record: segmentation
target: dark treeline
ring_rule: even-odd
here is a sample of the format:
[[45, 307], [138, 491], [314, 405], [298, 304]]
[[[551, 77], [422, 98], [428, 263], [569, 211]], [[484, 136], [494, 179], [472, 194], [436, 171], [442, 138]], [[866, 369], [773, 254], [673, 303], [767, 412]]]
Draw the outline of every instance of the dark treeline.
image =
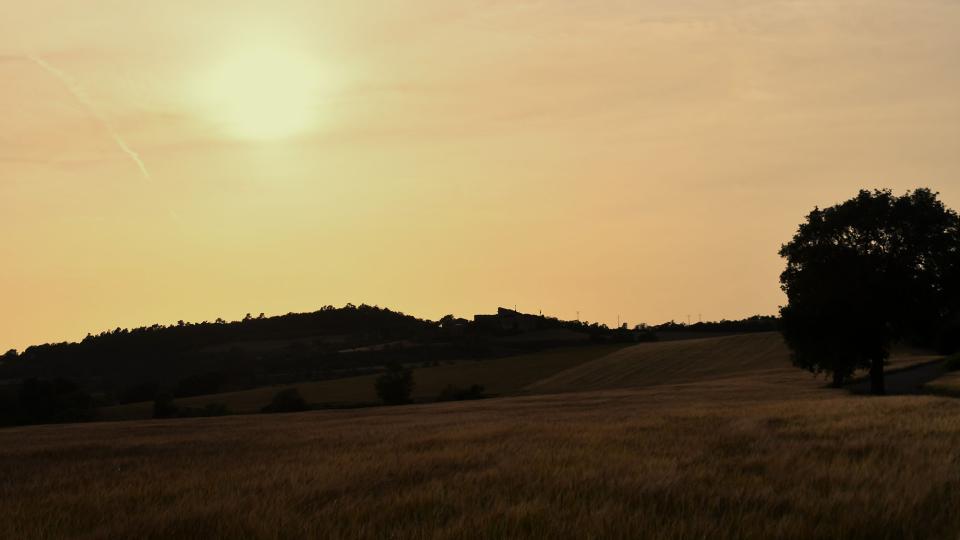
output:
[[736, 320], [723, 319], [719, 321], [698, 322], [690, 324], [679, 323], [672, 321], [649, 327], [658, 334], [675, 332], [720, 333], [744, 333], [777, 331], [779, 327], [779, 317], [770, 315], [755, 315], [744, 319]]
[[91, 395], [73, 382], [62, 378], [47, 380], [31, 378], [23, 380], [17, 387], [10, 385], [6, 386], [17, 391], [9, 393], [0, 393], [0, 425], [17, 425], [78, 422], [94, 419], [97, 405]]
[[[522, 314], [505, 309], [478, 322], [448, 316], [435, 323], [374, 306], [348, 304], [340, 309], [328, 306], [311, 313], [295, 313], [272, 317], [247, 315], [243, 320], [158, 325], [129, 329], [120, 328], [89, 336], [77, 343], [55, 343], [32, 346], [20, 353], [12, 350], [0, 358], [0, 423], [17, 424], [76, 421], [94, 418], [97, 407], [144, 401], [163, 402], [178, 398], [260, 387], [384, 372], [385, 365], [434, 365], [452, 360], [500, 357], [556, 346], [604, 342], [654, 340], [649, 329], [611, 329], [604, 325]], [[203, 411], [170, 411], [169, 416], [200, 415]]]
[[[12, 350], [0, 358], [0, 425], [83, 421], [97, 418], [97, 408], [128, 403], [153, 401], [159, 418], [227, 414], [226, 410], [185, 409], [174, 405], [174, 399], [261, 387], [390, 372], [389, 366], [432, 366], [456, 360], [505, 357], [552, 347], [600, 343], [649, 341], [716, 333], [737, 333], [776, 330], [777, 317], [757, 316], [737, 321], [701, 322], [689, 325], [670, 322], [660, 325], [610, 328], [602, 324], [525, 314], [502, 308], [495, 314], [477, 316], [473, 321], [448, 315], [435, 322], [374, 306], [348, 304], [342, 308], [326, 307], [311, 313], [295, 313], [271, 317], [248, 315], [241, 320], [159, 325], [102, 332], [75, 343], [55, 343], [32, 346], [20, 353]], [[451, 388], [441, 399], [472, 399], [483, 395], [482, 388]], [[275, 404], [270, 411], [290, 410], [291, 404]]]
[[[169, 397], [186, 397], [295, 381], [347, 376], [375, 371], [385, 353], [404, 359], [414, 354], [405, 347], [386, 347], [389, 351], [364, 351], [361, 347], [403, 340], [422, 343], [434, 342], [442, 333], [436, 324], [378, 307], [348, 305], [339, 309], [328, 306], [316, 312], [269, 317], [249, 315], [242, 320], [160, 325], [108, 331], [89, 336], [77, 343], [56, 343], [31, 346], [19, 354], [12, 350], [0, 358], [0, 422], [21, 424], [74, 421], [93, 418], [97, 407]], [[340, 351], [361, 348], [347, 355]]]
[[[151, 374], [158, 368], [166, 372], [179, 363], [194, 363], [202, 358], [230, 357], [231, 349], [223, 345], [276, 341], [289, 341], [313, 337], [312, 344], [323, 350], [334, 351], [344, 346], [360, 346], [394, 338], [429, 338], [435, 327], [432, 323], [377, 307], [349, 305], [340, 309], [329, 306], [313, 313], [291, 314], [274, 317], [247, 317], [240, 321], [229, 322], [219, 319], [214, 322], [188, 323], [180, 322], [171, 326], [155, 325], [130, 329], [117, 329], [88, 336], [79, 343], [57, 343], [32, 346], [19, 354], [14, 351], [8, 352], [0, 365], [0, 379], [12, 377], [47, 377], [54, 376], [84, 378], [109, 374]], [[232, 363], [243, 362], [242, 358], [226, 358]]]

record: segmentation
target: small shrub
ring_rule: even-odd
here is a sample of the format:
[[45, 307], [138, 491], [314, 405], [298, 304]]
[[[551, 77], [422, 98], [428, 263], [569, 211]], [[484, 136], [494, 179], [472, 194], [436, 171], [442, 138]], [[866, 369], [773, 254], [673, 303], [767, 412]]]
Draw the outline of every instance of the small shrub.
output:
[[225, 374], [217, 372], [208, 372], [191, 375], [179, 381], [174, 394], [178, 397], [187, 397], [212, 394], [222, 391], [224, 384], [227, 379]]
[[938, 350], [943, 354], [953, 354], [960, 351], [960, 321], [955, 321], [946, 325], [942, 328], [938, 337]]
[[232, 413], [224, 403], [209, 403], [200, 408], [191, 408], [180, 411], [182, 416], [199, 417], [207, 417], [224, 416]]
[[452, 385], [445, 387], [438, 396], [437, 401], [451, 401], [470, 400], [481, 399], [485, 397], [484, 391], [484, 387], [480, 385], [474, 384], [467, 388], [463, 388]]
[[95, 413], [95, 404], [93, 398], [77, 385], [71, 381], [60, 378], [50, 380], [44, 379], [31, 378], [21, 382], [16, 406], [19, 424], [32, 424], [78, 422], [86, 421], [92, 419]]
[[18, 409], [16, 401], [9, 397], [0, 395], [0, 426], [9, 426], [17, 424], [17, 417]]
[[412, 371], [395, 361], [387, 366], [386, 372], [376, 379], [375, 385], [377, 394], [384, 403], [390, 405], [409, 403], [411, 394], [414, 386]]
[[160, 394], [155, 398], [153, 408], [153, 418], [175, 418], [179, 416], [179, 409], [175, 404], [173, 398], [170, 394]]
[[143, 382], [127, 388], [122, 391], [119, 400], [120, 404], [151, 401], [156, 399], [160, 390], [158, 386], [155, 382]]
[[948, 357], [946, 361], [946, 369], [949, 371], [956, 371], [960, 370], [960, 353], [958, 353]]
[[175, 418], [190, 418], [220, 416], [225, 416], [231, 413], [225, 404], [219, 403], [210, 403], [202, 407], [178, 407], [170, 394], [160, 394], [154, 401], [154, 408], [153, 417], [158, 419]]
[[296, 388], [287, 388], [275, 394], [270, 404], [260, 410], [265, 413], [279, 413], [304, 411], [309, 409], [308, 405]]

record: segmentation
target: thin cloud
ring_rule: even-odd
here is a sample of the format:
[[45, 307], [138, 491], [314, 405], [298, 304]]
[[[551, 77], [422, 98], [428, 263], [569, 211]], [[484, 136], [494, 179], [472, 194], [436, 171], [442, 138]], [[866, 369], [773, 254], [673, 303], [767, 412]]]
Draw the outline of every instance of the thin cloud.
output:
[[96, 119], [117, 145], [137, 166], [145, 180], [151, 181], [152, 177], [138, 153], [132, 149], [103, 114], [99, 110], [81, 87], [65, 73], [39, 57], [27, 54], [25, 57], [59, 80], [73, 97]]

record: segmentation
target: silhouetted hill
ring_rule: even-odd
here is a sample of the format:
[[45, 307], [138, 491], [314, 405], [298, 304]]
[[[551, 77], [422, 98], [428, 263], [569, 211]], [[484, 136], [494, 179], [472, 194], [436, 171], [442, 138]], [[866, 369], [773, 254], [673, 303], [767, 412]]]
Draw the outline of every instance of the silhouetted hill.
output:
[[81, 420], [96, 417], [95, 409], [125, 403], [160, 402], [190, 397], [252, 390], [266, 387], [375, 376], [392, 362], [420, 368], [459, 361], [503, 358], [552, 348], [649, 341], [682, 338], [769, 330], [776, 327], [776, 318], [759, 316], [739, 321], [723, 321], [688, 325], [669, 323], [655, 327], [612, 328], [596, 323], [567, 321], [500, 308], [495, 313], [475, 315], [472, 320], [447, 316], [435, 322], [374, 306], [349, 304], [341, 308], [328, 306], [312, 313], [293, 313], [271, 317], [247, 315], [243, 320], [158, 325], [102, 332], [75, 343], [55, 343], [32, 346], [21, 353], [11, 352], [0, 358], [0, 423], [37, 423]]
[[[129, 329], [118, 329], [88, 336], [79, 343], [57, 343], [32, 346], [17, 355], [7, 353], [0, 365], [0, 379], [47, 378], [64, 378], [79, 381], [91, 391], [112, 394], [108, 399], [122, 400], [131, 383], [162, 386], [177, 382], [176, 392], [183, 395], [209, 390], [216, 385], [254, 385], [258, 378], [270, 379], [272, 374], [325, 364], [322, 360], [342, 350], [398, 340], [429, 341], [440, 334], [436, 324], [386, 309], [376, 307], [348, 305], [342, 308], [326, 307], [313, 313], [294, 313], [272, 317], [247, 317], [240, 321], [228, 322], [219, 319], [214, 322], [189, 323], [181, 322], [171, 326], [158, 325]], [[360, 354], [352, 356], [353, 364], [362, 364]], [[328, 365], [334, 371], [337, 365]]]
[[[271, 317], [247, 315], [243, 320], [155, 325], [130, 329], [119, 328], [89, 336], [77, 343], [55, 343], [31, 346], [18, 355], [14, 350], [0, 358], [0, 423], [16, 416], [18, 422], [38, 422], [87, 417], [89, 410], [73, 410], [81, 404], [90, 407], [155, 400], [167, 396], [179, 398], [301, 382], [335, 379], [376, 373], [392, 362], [421, 365], [455, 360], [503, 357], [553, 347], [650, 340], [654, 337], [647, 329], [609, 328], [603, 325], [525, 314], [502, 308], [492, 315], [478, 315], [471, 321], [448, 316], [435, 323], [376, 306], [350, 305], [340, 308], [329, 306], [313, 313], [294, 313]], [[49, 413], [29, 403], [58, 404]], [[34, 411], [23, 415], [24, 406]]]

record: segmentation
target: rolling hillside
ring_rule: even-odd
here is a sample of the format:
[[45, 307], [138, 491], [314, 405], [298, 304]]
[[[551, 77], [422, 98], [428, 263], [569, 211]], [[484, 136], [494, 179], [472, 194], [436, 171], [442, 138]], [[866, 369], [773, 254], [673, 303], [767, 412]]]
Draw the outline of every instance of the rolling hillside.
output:
[[530, 385], [525, 389], [532, 393], [555, 393], [573, 391], [596, 390], [697, 382], [745, 374], [781, 370], [797, 371], [790, 364], [789, 353], [778, 333], [771, 332], [710, 338], [640, 344], [622, 349], [604, 357], [575, 366]]
[[[734, 378], [747, 378], [757, 381], [798, 383], [811, 382], [811, 375], [791, 365], [790, 354], [779, 333], [765, 332], [711, 338], [637, 344], [614, 352], [604, 357], [577, 365], [536, 382], [525, 388], [526, 393], [555, 393], [708, 382]], [[894, 370], [937, 359], [924, 352], [902, 349], [893, 354], [888, 369]]]
[[[499, 396], [560, 393], [685, 384], [726, 384], [731, 388], [756, 387], [771, 384], [788, 384], [795, 388], [823, 386], [824, 382], [791, 365], [788, 351], [778, 333], [770, 332], [686, 340], [645, 343], [625, 347], [621, 345], [600, 345], [555, 349], [529, 354], [479, 361], [467, 360], [436, 366], [415, 368], [414, 375], [416, 384], [412, 397], [419, 402], [432, 402], [447, 385], [466, 387], [475, 384], [482, 385], [488, 394]], [[176, 400], [179, 406], [200, 408], [210, 404], [224, 405], [233, 413], [255, 413], [268, 404], [276, 392], [283, 388], [295, 386], [308, 403], [339, 407], [362, 406], [379, 402], [374, 390], [375, 374], [346, 378], [257, 388], [243, 391], [198, 396]], [[105, 420], [146, 419], [152, 416], [152, 401], [102, 408], [100, 417]], [[936, 358], [905, 350], [895, 353], [889, 368], [894, 370]]]
[[[554, 349], [529, 354], [477, 361], [469, 360], [429, 367], [415, 368], [414, 375], [416, 384], [412, 397], [418, 401], [433, 401], [447, 385], [466, 387], [475, 384], [482, 385], [487, 393], [493, 395], [513, 395], [532, 383], [576, 365], [603, 357], [622, 348], [622, 345], [592, 345], [578, 347]], [[178, 406], [201, 407], [211, 403], [226, 405], [232, 412], [247, 413], [259, 412], [281, 388], [296, 387], [307, 402], [339, 406], [373, 404], [379, 402], [373, 387], [377, 374], [339, 379], [300, 383], [292, 385], [265, 387], [242, 391], [177, 399]], [[152, 402], [143, 402], [106, 408], [101, 411], [102, 418], [108, 420], [149, 418], [152, 414]]]

